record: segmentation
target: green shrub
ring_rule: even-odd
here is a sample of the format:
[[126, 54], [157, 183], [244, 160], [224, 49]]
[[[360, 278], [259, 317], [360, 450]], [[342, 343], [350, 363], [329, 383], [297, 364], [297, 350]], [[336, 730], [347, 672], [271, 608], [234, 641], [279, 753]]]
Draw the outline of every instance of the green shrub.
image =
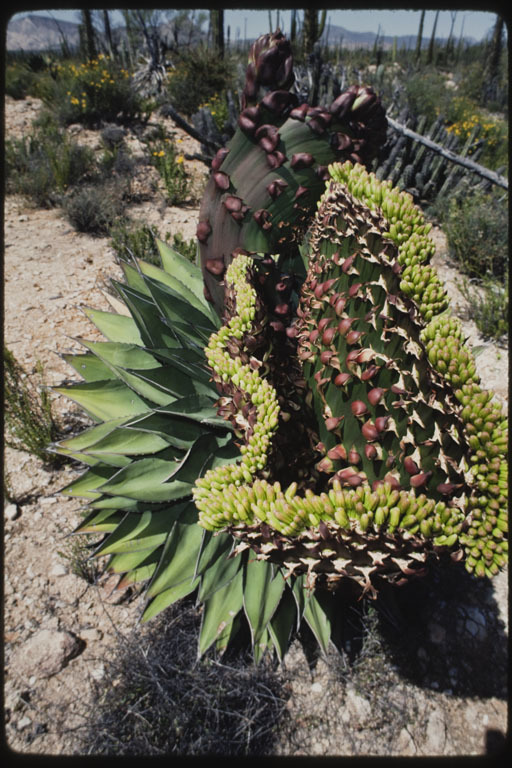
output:
[[157, 230], [150, 226], [145, 224], [139, 227], [120, 224], [111, 232], [111, 246], [117, 257], [123, 260], [138, 259], [160, 266], [161, 262], [156, 243], [156, 238], [170, 244], [173, 249], [177, 251], [191, 262], [195, 262], [196, 250], [196, 240], [192, 239], [187, 242], [179, 232], [172, 236], [167, 232], [163, 238]]
[[158, 171], [164, 183], [166, 192], [167, 202], [170, 206], [183, 204], [190, 196], [190, 181], [184, 167], [184, 155], [176, 153], [175, 147], [169, 138], [155, 140], [148, 143], [151, 156], [151, 161]]
[[508, 211], [506, 202], [500, 201], [492, 195], [479, 192], [465, 197], [453, 199], [448, 204], [442, 217], [443, 228], [447, 237], [450, 254], [462, 272], [469, 276], [482, 278], [486, 276], [502, 277], [506, 271], [508, 259]]
[[464, 280], [459, 289], [468, 302], [469, 315], [484, 338], [499, 340], [508, 334], [509, 323], [508, 318], [508, 279], [505, 279], [505, 283], [491, 278], [486, 278], [482, 283], [475, 285], [475, 281]]
[[130, 73], [100, 53], [97, 59], [84, 63], [77, 64], [73, 62], [55, 65], [54, 77], [40, 83], [39, 93], [44, 102], [51, 108], [58, 119], [64, 125], [77, 122], [87, 125], [95, 125], [103, 121], [129, 120], [140, 116], [145, 111], [144, 102], [132, 86]]
[[201, 105], [223, 90], [230, 84], [233, 70], [229, 58], [221, 59], [205, 47], [194, 51], [185, 50], [181, 52], [174, 68], [168, 76], [167, 85], [167, 93], [174, 108], [178, 111], [189, 117], [198, 110]]
[[17, 100], [24, 99], [29, 93], [34, 81], [34, 74], [24, 62], [17, 62], [7, 66], [5, 72], [5, 93], [13, 98]]
[[118, 222], [124, 211], [124, 205], [121, 192], [117, 186], [109, 183], [102, 183], [98, 184], [89, 184], [78, 188], [63, 199], [63, 209], [69, 221], [77, 231], [100, 237], [109, 235], [111, 230]]
[[63, 457], [49, 452], [49, 444], [58, 438], [58, 427], [52, 413], [51, 403], [48, 393], [42, 384], [42, 366], [37, 363], [36, 372], [39, 384], [33, 383], [9, 349], [4, 346], [4, 406], [6, 433], [5, 443], [10, 447], [30, 453], [46, 462], [61, 463]]
[[94, 168], [94, 156], [90, 149], [78, 144], [68, 137], [66, 133], [55, 129], [55, 124], [49, 123], [41, 128], [36, 127], [33, 133], [28, 136], [7, 141], [5, 153], [6, 183], [7, 191], [25, 195], [42, 207], [49, 207], [57, 203], [59, 198], [70, 186], [75, 184]]

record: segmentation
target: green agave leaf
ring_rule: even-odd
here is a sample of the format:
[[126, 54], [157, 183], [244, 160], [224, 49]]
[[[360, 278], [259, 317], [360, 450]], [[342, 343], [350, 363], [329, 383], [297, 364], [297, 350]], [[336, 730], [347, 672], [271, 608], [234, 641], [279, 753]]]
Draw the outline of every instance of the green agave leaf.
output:
[[59, 446], [69, 450], [82, 451], [100, 441], [105, 437], [112, 433], [115, 429], [126, 421], [126, 417], [122, 416], [99, 424], [85, 430], [81, 433], [68, 439], [64, 439], [58, 443]]
[[175, 522], [182, 513], [184, 505], [180, 504], [157, 511], [145, 510], [141, 513], [128, 512], [118, 527], [96, 551], [94, 555], [125, 553], [130, 553], [157, 547], [164, 543]]
[[213, 404], [216, 398], [213, 398], [206, 395], [192, 395], [186, 396], [166, 406], [157, 409], [157, 413], [164, 413], [172, 415], [183, 416], [203, 424], [215, 426], [221, 426], [226, 429], [229, 428], [225, 420], [217, 415], [217, 411]]
[[126, 572], [122, 578], [119, 587], [123, 588], [133, 584], [147, 582], [152, 576], [156, 568], [160, 555], [159, 548], [151, 552], [139, 565]]
[[141, 342], [145, 347], [156, 348], [175, 347], [177, 340], [176, 335], [161, 320], [157, 309], [153, 301], [149, 299], [141, 293], [134, 290], [123, 284], [116, 281], [112, 281], [113, 285], [119, 293], [128, 307], [136, 323], [140, 333], [141, 338]]
[[197, 309], [178, 293], [167, 286], [150, 278], [146, 278], [146, 282], [155, 302], [161, 311], [163, 316], [168, 320], [172, 327], [175, 324], [184, 324], [184, 327], [190, 326], [191, 330], [195, 332], [194, 337], [203, 338], [206, 343], [212, 332], [216, 330], [214, 325], [209, 318], [204, 312]]
[[209, 306], [204, 296], [204, 284], [201, 269], [190, 262], [166, 243], [161, 240], [156, 240], [162, 263], [163, 269], [182, 283], [186, 285], [205, 306]]
[[94, 355], [90, 353], [82, 354], [63, 354], [62, 358], [80, 374], [85, 381], [96, 381], [116, 378], [116, 376], [108, 366]]
[[136, 500], [121, 496], [103, 496], [99, 499], [88, 502], [88, 506], [94, 509], [98, 509], [100, 510], [110, 508], [122, 509], [125, 512], [131, 510], [136, 510], [139, 508], [140, 502]]
[[140, 293], [149, 297], [151, 296], [149, 289], [146, 284], [144, 277], [139, 270], [126, 262], [122, 261], [121, 263], [121, 267], [125, 276], [126, 282], [129, 286]]
[[200, 297], [196, 295], [192, 289], [171, 272], [167, 272], [150, 263], [138, 260], [139, 266], [144, 275], [151, 278], [155, 281], [163, 284], [167, 286], [183, 300], [200, 312], [212, 324], [212, 328], [217, 329], [220, 324], [218, 316], [211, 311], [211, 306], [204, 298], [202, 290]]
[[[204, 433], [204, 426], [187, 418], [175, 417], [169, 414], [160, 412], [156, 412], [139, 419], [132, 421], [124, 427], [126, 432], [131, 431], [136, 435], [146, 435], [166, 442], [166, 444], [181, 449], [186, 449], [190, 448], [200, 435]], [[124, 433], [121, 437], [122, 441], [126, 439]]]
[[144, 370], [157, 368], [161, 365], [154, 356], [139, 346], [133, 344], [107, 341], [93, 342], [87, 341], [80, 339], [80, 342], [90, 350], [95, 355], [112, 368], [116, 369], [120, 367], [126, 369]]
[[152, 433], [148, 431], [138, 431], [132, 428], [125, 428], [121, 427], [116, 429], [104, 438], [99, 440], [86, 450], [91, 456], [103, 459], [104, 455], [115, 454], [120, 454], [126, 456], [149, 454], [156, 454], [172, 445], [177, 447], [175, 442], [163, 438], [157, 434]]
[[242, 625], [241, 614], [238, 614], [218, 635], [215, 644], [217, 651], [221, 654], [226, 650], [229, 644], [239, 631]]
[[136, 570], [143, 564], [146, 569], [152, 562], [155, 568], [160, 554], [161, 545], [157, 545], [151, 548], [130, 552], [124, 552], [113, 554], [108, 565], [108, 570], [118, 574], [127, 574]]
[[292, 631], [297, 625], [297, 607], [291, 589], [287, 588], [282, 592], [282, 597], [276, 609], [268, 626], [268, 630], [279, 658], [282, 662], [288, 648]]
[[171, 350], [153, 350], [153, 352], [163, 363], [170, 363], [172, 367], [177, 369], [190, 377], [207, 385], [211, 380], [211, 374], [206, 365], [206, 359], [203, 350], [197, 348], [181, 347]]
[[280, 570], [276, 570], [275, 576], [274, 569], [270, 563], [249, 556], [248, 562], [245, 570], [244, 591], [244, 609], [249, 623], [253, 645], [255, 649], [266, 631], [268, 623], [271, 619], [281, 599], [285, 586], [285, 580]]
[[202, 538], [202, 532], [200, 527], [197, 523], [197, 512], [194, 505], [190, 502], [185, 508], [174, 525], [167, 539], [157, 568], [152, 581], [147, 590], [147, 597], [154, 597], [159, 593], [176, 585], [186, 580], [194, 581], [195, 565]]
[[84, 308], [84, 312], [102, 334], [104, 336], [112, 342], [117, 342], [133, 344], [143, 344], [142, 339], [137, 325], [133, 318], [123, 315], [97, 310], [90, 308]]
[[90, 512], [85, 518], [76, 528], [72, 533], [96, 533], [113, 531], [123, 520], [125, 513], [119, 511], [115, 508], [106, 508], [99, 511], [95, 509]]
[[197, 562], [195, 575], [201, 575], [218, 560], [223, 559], [227, 559], [233, 548], [233, 538], [229, 535], [223, 533], [216, 535], [209, 531], [204, 530], [202, 543]]
[[206, 651], [224, 632], [226, 628], [235, 618], [243, 606], [243, 570], [239, 570], [236, 576], [228, 583], [214, 592], [210, 598], [205, 602], [199, 640], [199, 656], [203, 655]]
[[258, 639], [255, 643], [253, 647], [254, 658], [256, 665], [260, 662], [265, 652], [273, 647], [273, 643], [271, 635], [268, 627], [265, 627]]
[[323, 651], [327, 652], [329, 642], [331, 634], [331, 624], [328, 616], [314, 593], [307, 597], [304, 612], [304, 618], [309, 626]]
[[82, 382], [63, 387], [52, 388], [57, 392], [64, 395], [77, 403], [94, 419], [98, 421], [108, 421], [122, 416], [129, 417], [147, 412], [151, 409], [146, 402], [142, 399], [122, 381], [114, 380], [105, 380], [92, 382]]
[[236, 577], [242, 566], [243, 560], [242, 555], [230, 555], [233, 545], [233, 541], [230, 542], [226, 542], [219, 553], [217, 559], [214, 560], [212, 555], [209, 565], [202, 568], [202, 576], [199, 597], [200, 601], [205, 602], [211, 598], [217, 590], [228, 584]]
[[144, 397], [151, 397], [157, 405], [164, 406], [173, 402], [177, 398], [183, 397], [194, 394], [214, 396], [215, 392], [213, 385], [209, 382], [202, 382], [174, 366], [169, 366], [142, 372], [130, 373], [126, 372], [119, 374]]
[[196, 588], [198, 583], [198, 579], [191, 581], [184, 581], [179, 584], [164, 591], [159, 594], [149, 602], [141, 618], [142, 623], [148, 621], [155, 616], [174, 603], [192, 593]]
[[[145, 458], [131, 462], [127, 467], [123, 468], [113, 475], [102, 487], [102, 492], [111, 495], [121, 495], [141, 501], [154, 502], [169, 501], [179, 498], [172, 483], [164, 484], [174, 476], [185, 460], [178, 461], [174, 458], [175, 452], [171, 449], [161, 453], [159, 457]], [[182, 490], [181, 497], [188, 492], [188, 488]]]
[[101, 496], [101, 493], [95, 493], [94, 491], [107, 481], [118, 471], [116, 468], [105, 466], [101, 464], [87, 470], [84, 474], [63, 488], [60, 493], [71, 496], [76, 496], [93, 499]]

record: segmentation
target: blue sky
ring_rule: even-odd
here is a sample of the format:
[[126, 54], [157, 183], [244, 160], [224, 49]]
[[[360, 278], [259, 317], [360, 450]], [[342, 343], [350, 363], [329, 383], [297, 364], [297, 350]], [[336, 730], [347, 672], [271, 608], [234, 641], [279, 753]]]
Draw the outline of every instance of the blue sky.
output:
[[[380, 27], [381, 34], [392, 35], [418, 34], [420, 11], [406, 10], [339, 10], [329, 9], [327, 17], [331, 24], [344, 27], [353, 32], [378, 32]], [[225, 14], [225, 27], [230, 26], [231, 39], [243, 38], [245, 33], [248, 37], [254, 37], [269, 31], [268, 10], [250, 10], [242, 9], [226, 9]], [[453, 33], [458, 37], [463, 26], [464, 36], [480, 40], [492, 29], [496, 19], [496, 13], [488, 11], [476, 11], [462, 8], [457, 11]], [[448, 37], [452, 20], [452, 13], [448, 10], [440, 12], [435, 36]], [[51, 14], [56, 18], [71, 21], [79, 21], [79, 9], [75, 10], [52, 10]], [[435, 16], [435, 10], [427, 10], [425, 15], [424, 34], [427, 38], [431, 34]], [[280, 10], [280, 25], [285, 33], [289, 33], [291, 10]], [[113, 22], [122, 22], [122, 17], [120, 13], [113, 11]], [[272, 24], [275, 29], [277, 20], [277, 10], [272, 10]], [[32, 13], [47, 14], [42, 10], [37, 10]], [[26, 15], [31, 11], [25, 11], [19, 15]]]

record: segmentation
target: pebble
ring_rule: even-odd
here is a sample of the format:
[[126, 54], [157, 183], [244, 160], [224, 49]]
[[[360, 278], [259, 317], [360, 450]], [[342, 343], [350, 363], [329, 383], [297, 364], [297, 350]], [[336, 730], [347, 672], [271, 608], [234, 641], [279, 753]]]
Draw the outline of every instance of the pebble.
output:
[[17, 722], [16, 726], [19, 731], [23, 730], [29, 726], [31, 725], [32, 721], [28, 716], [24, 716]]
[[311, 691], [314, 693], [321, 693], [323, 689], [321, 683], [317, 682], [316, 682], [311, 685]]
[[7, 505], [4, 509], [4, 514], [6, 518], [11, 521], [15, 520], [20, 514], [19, 509], [17, 505], [13, 503]]
[[58, 577], [67, 575], [68, 572], [66, 568], [62, 564], [58, 563], [58, 564], [54, 565], [50, 571], [50, 575]]

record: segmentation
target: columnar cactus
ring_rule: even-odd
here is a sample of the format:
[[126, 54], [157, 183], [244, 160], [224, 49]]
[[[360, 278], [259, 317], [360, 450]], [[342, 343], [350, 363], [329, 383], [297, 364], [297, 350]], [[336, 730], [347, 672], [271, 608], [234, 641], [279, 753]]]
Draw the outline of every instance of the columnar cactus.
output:
[[[409, 195], [395, 190], [366, 169], [354, 147], [361, 130], [377, 140], [370, 121], [382, 122], [382, 109], [369, 90], [352, 89], [338, 98], [330, 111], [310, 112], [307, 105], [297, 106], [286, 90], [273, 91], [256, 104], [258, 88], [278, 81], [280, 89], [291, 86], [289, 51], [281, 36], [266, 36], [254, 48], [240, 125], [230, 146], [214, 162], [198, 225], [200, 268], [160, 243], [163, 270], [143, 262], [125, 267], [126, 283], [115, 285], [130, 314], [88, 313], [109, 341], [87, 345], [87, 353], [69, 359], [86, 381], [61, 390], [80, 402], [98, 423], [92, 429], [60, 444], [56, 449], [89, 465], [85, 475], [64, 492], [89, 498], [89, 511], [78, 532], [106, 533], [94, 555], [110, 555], [109, 568], [120, 575], [121, 584], [147, 583], [144, 621], [185, 595], [196, 595], [204, 613], [198, 651], [224, 647], [248, 624], [256, 659], [268, 648], [283, 656], [301, 620], [307, 622], [324, 650], [337, 623], [336, 589], [347, 581], [373, 596], [385, 580], [397, 585], [422, 574], [439, 557], [450, 556], [477, 576], [494, 576], [507, 562], [507, 421], [490, 393], [482, 389], [459, 322], [449, 314], [447, 295], [429, 262], [434, 250], [427, 223]], [[353, 117], [359, 113], [369, 118], [365, 127]]]

